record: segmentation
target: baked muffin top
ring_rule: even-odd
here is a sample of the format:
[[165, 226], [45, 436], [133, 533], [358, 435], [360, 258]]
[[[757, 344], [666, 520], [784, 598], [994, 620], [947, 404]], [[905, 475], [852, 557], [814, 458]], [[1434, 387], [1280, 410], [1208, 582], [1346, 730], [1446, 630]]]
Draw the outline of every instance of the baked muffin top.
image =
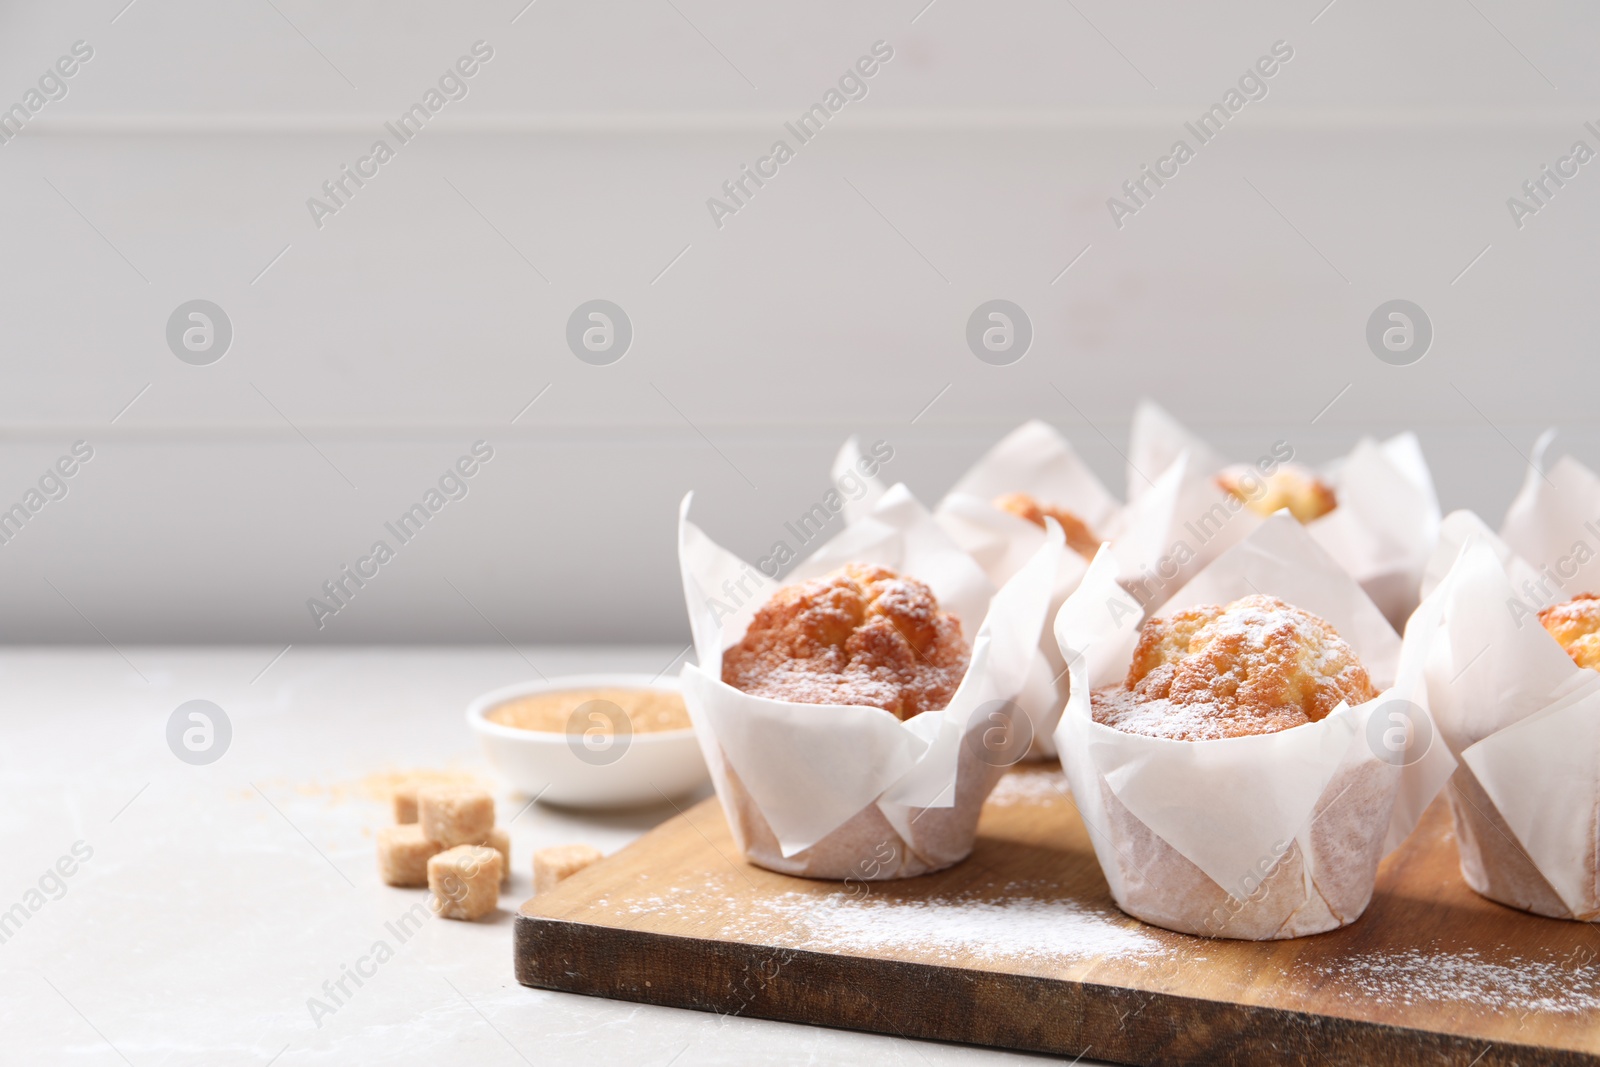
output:
[[780, 588], [756, 613], [742, 640], [723, 654], [722, 681], [752, 695], [798, 703], [875, 706], [904, 719], [948, 705], [966, 672], [970, 650], [955, 615], [941, 610], [931, 590], [921, 582], [879, 566], [850, 564], [825, 576]]
[[1600, 670], [1600, 598], [1590, 593], [1583, 593], [1566, 602], [1550, 606], [1539, 612], [1540, 622], [1562, 647], [1579, 667]]
[[1042, 503], [1028, 494], [1018, 492], [1002, 495], [993, 501], [994, 506], [1033, 523], [1042, 528], [1047, 517], [1054, 518], [1062, 528], [1067, 545], [1086, 559], [1092, 559], [1101, 545], [1101, 541], [1081, 518], [1067, 509]]
[[1145, 621], [1124, 685], [1103, 688], [1090, 695], [1095, 721], [1132, 733], [1182, 740], [1204, 740], [1276, 732], [1323, 719], [1343, 701], [1356, 705], [1376, 697], [1377, 691], [1353, 650], [1325, 620], [1273, 597], [1252, 594], [1224, 606], [1204, 605]]
[[1253, 511], [1264, 516], [1269, 516], [1286, 507], [1300, 523], [1307, 523], [1335, 509], [1338, 503], [1334, 490], [1307, 468], [1297, 464], [1284, 464], [1265, 476], [1248, 465], [1229, 468], [1216, 476], [1218, 486], [1242, 502]]

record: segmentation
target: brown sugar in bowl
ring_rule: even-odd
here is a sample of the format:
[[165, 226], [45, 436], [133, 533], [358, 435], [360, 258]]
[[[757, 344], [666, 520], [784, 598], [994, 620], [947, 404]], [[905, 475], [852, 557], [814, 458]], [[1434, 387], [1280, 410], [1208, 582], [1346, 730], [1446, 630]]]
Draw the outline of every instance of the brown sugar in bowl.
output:
[[508, 686], [481, 695], [467, 707], [466, 717], [496, 775], [514, 789], [548, 803], [581, 808], [621, 808], [646, 806], [687, 794], [705, 782], [708, 777], [700, 747], [678, 691], [678, 680], [626, 674], [594, 674], [566, 676]]
[[692, 729], [692, 724], [681, 696], [676, 691], [655, 687], [606, 687], [565, 689], [528, 693], [490, 708], [485, 715], [489, 721], [514, 728], [564, 734], [573, 728], [573, 715], [578, 713], [580, 733], [595, 730], [612, 734], [615, 729], [606, 709], [597, 709], [591, 714], [582, 711], [585, 704], [597, 701], [617, 706], [627, 717], [633, 734]]

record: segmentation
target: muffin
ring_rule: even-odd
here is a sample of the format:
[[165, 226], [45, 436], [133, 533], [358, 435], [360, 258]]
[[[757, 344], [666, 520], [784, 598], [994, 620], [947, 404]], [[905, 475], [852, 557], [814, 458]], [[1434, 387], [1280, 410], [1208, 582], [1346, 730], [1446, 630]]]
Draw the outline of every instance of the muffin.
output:
[[724, 652], [722, 678], [726, 684], [753, 695], [794, 703], [877, 706], [903, 720], [947, 706], [966, 671], [970, 651], [956, 616], [941, 610], [933, 592], [923, 583], [878, 566], [850, 564], [819, 578], [781, 588], [756, 613], [742, 640]]
[[[1571, 859], [1588, 874], [1587, 883], [1594, 887], [1588, 908], [1576, 914], [1518, 840], [1517, 834], [1470, 766], [1464, 764], [1455, 772], [1450, 799], [1458, 839], [1463, 877], [1476, 892], [1504, 904], [1551, 918], [1595, 921], [1600, 915], [1594, 908], [1600, 897], [1600, 812], [1591, 807], [1587, 812], [1580, 798], [1562, 790], [1563, 820], [1589, 820], [1588, 848]], [[1600, 670], [1600, 598], [1584, 592], [1566, 602], [1547, 607], [1537, 614], [1542, 626], [1579, 668]], [[1551, 783], [1564, 780], [1553, 766], [1548, 768]], [[1486, 684], [1480, 679], [1472, 679], [1474, 685]]]
[[1094, 720], [1125, 732], [1179, 740], [1197, 741], [1271, 733], [1322, 720], [1343, 701], [1356, 706], [1378, 695], [1356, 654], [1326, 621], [1273, 597], [1252, 594], [1224, 606], [1203, 605], [1146, 621], [1123, 685], [1096, 689], [1090, 696]]
[[[1477, 894], [1503, 905], [1554, 919], [1600, 922], [1600, 790], [1595, 761], [1600, 748], [1600, 681], [1590, 671], [1600, 670], [1600, 599], [1588, 591], [1537, 611], [1525, 598], [1552, 568], [1537, 569], [1470, 512], [1449, 515], [1429, 572], [1438, 578], [1408, 630], [1430, 627], [1441, 652], [1428, 663], [1428, 700], [1441, 737], [1458, 761], [1447, 790], [1463, 879]], [[1569, 544], [1568, 535], [1549, 535], [1550, 543]]]
[[1259, 515], [1269, 516], [1286, 507], [1301, 524], [1310, 522], [1334, 510], [1338, 506], [1334, 490], [1307, 467], [1287, 462], [1264, 476], [1248, 465], [1227, 468], [1216, 476], [1217, 485]]
[[[752, 696], [799, 705], [838, 705], [881, 708], [902, 721], [948, 706], [969, 668], [970, 649], [957, 616], [942, 609], [928, 585], [881, 566], [852, 563], [813, 579], [781, 587], [755, 613], [742, 639], [722, 653], [722, 683]], [[909, 837], [891, 821], [879, 804], [871, 804], [816, 844], [796, 854], [786, 852], [744, 780], [730, 764], [723, 769], [723, 807], [742, 850], [753, 862], [780, 873], [857, 881], [914, 876], [957, 863], [970, 852], [982, 803], [1004, 768], [983, 764], [976, 745], [961, 745], [952, 807], [925, 807], [912, 817]]]
[[[1134, 635], [1121, 621], [1134, 603], [1109, 570], [1091, 573], [1057, 618], [1056, 633], [1072, 667], [1073, 691], [1056, 738], [1075, 800], [1087, 825], [1113, 898], [1123, 911], [1153, 925], [1193, 935], [1251, 940], [1287, 939], [1324, 932], [1356, 921], [1369, 903], [1396, 811], [1402, 769], [1366, 744], [1382, 695], [1357, 651], [1327, 620], [1275, 597], [1258, 594], [1180, 609], [1147, 619]], [[1251, 536], [1312, 571], [1320, 564], [1299, 524], [1279, 518]], [[1351, 616], [1366, 636], [1381, 620], [1372, 606]], [[1322, 560], [1330, 584], [1354, 582]], [[1242, 579], [1215, 588], [1237, 595]], [[1379, 643], [1371, 646], [1386, 662], [1391, 654]]]
[[1063, 536], [1052, 526], [1024, 563], [998, 588], [904, 485], [894, 485], [873, 502], [865, 522], [853, 524], [801, 561], [787, 583], [718, 545], [688, 519], [689, 498], [680, 506], [679, 560], [696, 656], [680, 673], [682, 692], [733, 840], [748, 863], [785, 874], [855, 883], [914, 877], [958, 863], [972, 853], [984, 799], [1004, 772], [1023, 730], [1018, 704], [1050, 605], [1051, 581], [1065, 552]]
[[1044, 528], [1046, 518], [1054, 518], [1060, 524], [1066, 539], [1066, 544], [1086, 560], [1092, 560], [1102, 542], [1079, 516], [1064, 508], [1040, 502], [1027, 493], [1013, 492], [995, 498], [993, 504], [997, 508]]

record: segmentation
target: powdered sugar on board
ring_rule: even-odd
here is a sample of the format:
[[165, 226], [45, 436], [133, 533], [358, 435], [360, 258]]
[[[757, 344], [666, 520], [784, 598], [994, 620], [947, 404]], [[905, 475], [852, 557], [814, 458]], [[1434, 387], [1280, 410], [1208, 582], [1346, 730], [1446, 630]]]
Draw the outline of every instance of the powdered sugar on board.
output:
[[1354, 955], [1323, 967], [1320, 972], [1347, 998], [1412, 1005], [1450, 1003], [1503, 1012], [1532, 1012], [1571, 1014], [1600, 1013], [1600, 967], [1591, 953], [1582, 959], [1549, 957], [1538, 961], [1510, 955], [1495, 963], [1473, 950], [1453, 952], [1414, 950]]
[[1007, 807], [1016, 806], [1033, 806], [1071, 799], [1065, 774], [1057, 766], [1047, 768], [1028, 768], [1013, 770], [1000, 779], [986, 801], [987, 806]]
[[907, 952], [947, 962], [1004, 960], [1040, 964], [1097, 960], [1109, 957], [1136, 962], [1171, 955], [1167, 944], [1144, 927], [1117, 912], [1096, 910], [1073, 901], [1039, 895], [1046, 886], [1016, 883], [1005, 887], [999, 899], [956, 896], [906, 899], [867, 885], [822, 895], [790, 890], [750, 901], [707, 889], [676, 888], [634, 904], [633, 914], [668, 912], [686, 920], [704, 922], [714, 935], [739, 941], [778, 942], [783, 947], [825, 952], [876, 956]]

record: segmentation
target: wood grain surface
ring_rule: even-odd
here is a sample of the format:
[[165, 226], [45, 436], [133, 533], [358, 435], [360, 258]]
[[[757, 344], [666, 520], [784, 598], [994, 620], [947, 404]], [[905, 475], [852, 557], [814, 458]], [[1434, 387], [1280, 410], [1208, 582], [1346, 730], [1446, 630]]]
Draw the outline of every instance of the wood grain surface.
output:
[[1201, 939], [1152, 928], [1117, 911], [1058, 768], [1014, 768], [989, 800], [972, 857], [950, 870], [907, 881], [845, 884], [789, 878], [744, 863], [713, 798], [672, 819], [624, 850], [522, 905], [515, 928], [515, 972], [524, 985], [686, 1008], [1131, 1063], [1344, 1064], [1600, 1064], [1600, 929], [1536, 917], [1484, 901], [1461, 881], [1448, 811], [1437, 802], [1409, 841], [1383, 863], [1374, 900], [1362, 919], [1339, 931], [1304, 939], [1257, 943]]

